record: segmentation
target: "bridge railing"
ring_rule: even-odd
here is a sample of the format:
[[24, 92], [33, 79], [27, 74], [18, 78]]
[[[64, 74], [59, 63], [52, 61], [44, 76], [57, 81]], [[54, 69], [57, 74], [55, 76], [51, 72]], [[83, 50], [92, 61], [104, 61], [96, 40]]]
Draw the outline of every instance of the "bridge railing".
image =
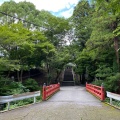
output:
[[10, 102], [17, 101], [17, 100], [21, 100], [29, 98], [34, 98], [34, 103], [36, 103], [36, 97], [39, 96], [40, 96], [40, 91], [37, 91], [33, 92], [29, 92], [16, 95], [4, 96], [0, 96], [0, 104], [7, 103], [8, 105], [7, 106], [7, 110], [11, 109], [10, 108]]
[[105, 100], [105, 92], [104, 87], [100, 86], [102, 87], [91, 84], [86, 83], [86, 90], [88, 91], [97, 97], [102, 101]]
[[43, 87], [42, 96], [42, 100], [46, 100], [52, 95], [56, 92], [60, 90], [60, 83], [56, 84], [52, 84], [48, 86], [47, 87], [44, 83]]
[[113, 102], [112, 104], [112, 99], [119, 101], [120, 101], [120, 94], [117, 94], [110, 92], [107, 91], [106, 94], [107, 92], [107, 97], [111, 98], [110, 99], [110, 103], [112, 106]]

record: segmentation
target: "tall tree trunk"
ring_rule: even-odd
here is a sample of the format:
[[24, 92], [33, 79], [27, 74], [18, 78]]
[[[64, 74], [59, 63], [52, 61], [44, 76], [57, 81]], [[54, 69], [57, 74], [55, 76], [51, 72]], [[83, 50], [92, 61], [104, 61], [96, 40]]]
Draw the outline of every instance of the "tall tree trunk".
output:
[[7, 77], [11, 76], [10, 75], [10, 71], [9, 69]]
[[115, 37], [114, 40], [114, 47], [116, 55], [116, 61], [118, 65], [118, 71], [119, 69], [119, 50], [118, 52], [119, 48], [118, 37]]
[[[114, 47], [116, 56], [116, 60], [118, 67], [118, 71], [120, 71], [119, 66], [119, 50], [118, 52], [119, 48], [119, 40], [117, 36], [113, 38], [114, 43]], [[111, 27], [112, 31], [116, 30], [116, 29], [118, 26], [118, 20], [116, 18], [116, 21], [112, 22]]]
[[19, 75], [19, 71], [17, 71], [17, 78], [19, 82], [20, 80]]
[[23, 69], [21, 69], [20, 79], [21, 83], [22, 81]]
[[61, 70], [59, 73], [57, 70], [57, 75], [55, 79], [55, 82], [58, 82], [58, 79], [61, 73]]
[[49, 78], [50, 73], [48, 61], [46, 62], [47, 74], [47, 85], [51, 84], [50, 83], [50, 76]]

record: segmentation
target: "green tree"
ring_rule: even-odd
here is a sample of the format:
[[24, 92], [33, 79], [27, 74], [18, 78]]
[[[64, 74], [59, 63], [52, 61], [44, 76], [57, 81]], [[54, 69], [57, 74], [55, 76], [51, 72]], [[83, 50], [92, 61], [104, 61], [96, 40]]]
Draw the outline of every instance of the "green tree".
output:
[[61, 73], [65, 67], [65, 65], [71, 61], [71, 56], [68, 48], [64, 47], [62, 47], [58, 52], [57, 50], [55, 54], [50, 60], [50, 70], [53, 77], [52, 80], [53, 78], [55, 82], [58, 82], [58, 79]]
[[109, 39], [108, 40], [114, 41], [113, 42], [114, 48], [116, 57], [116, 61], [118, 65], [118, 70], [119, 68], [119, 51], [118, 53], [119, 45], [119, 29], [120, 21], [119, 23], [120, 17], [120, 11], [119, 13], [120, 9], [119, 11], [120, 4], [119, 6], [119, 0], [108, 1], [106, 0], [107, 1], [101, 0], [103, 1], [97, 0], [95, 0], [96, 10], [96, 14], [97, 12], [99, 16], [98, 21], [99, 22], [101, 26], [100, 27], [101, 31], [105, 31], [102, 35], [105, 39], [105, 37]]
[[45, 34], [50, 41], [52, 44], [53, 42], [54, 47], [55, 45], [57, 49], [58, 48], [63, 45], [65, 45], [65, 38], [64, 40], [65, 36], [70, 29], [69, 21], [63, 18], [59, 18], [52, 15], [50, 15], [46, 17], [46, 21], [47, 19], [45, 27], [46, 28], [48, 29], [45, 31]]
[[[0, 19], [1, 19], [2, 24], [6, 24], [6, 23], [9, 23], [10, 24], [15, 22], [15, 18], [12, 17], [9, 17], [7, 14], [13, 15], [12, 16], [16, 16], [17, 12], [16, 12], [16, 9], [17, 9], [17, 4], [14, 1], [10, 0], [9, 2], [5, 2], [0, 6], [0, 12], [6, 13], [5, 14], [2, 14], [0, 13]], [[6, 14], [6, 15], [5, 14]]]
[[73, 22], [73, 26], [75, 29], [75, 38], [73, 42], [75, 42], [73, 43], [79, 47], [79, 50], [81, 50], [85, 48], [85, 44], [88, 39], [90, 38], [91, 32], [91, 28], [90, 23], [92, 15], [91, 15], [93, 11], [93, 8], [92, 8], [87, 0], [83, 0], [79, 2], [76, 6], [73, 13], [72, 18], [71, 18]]

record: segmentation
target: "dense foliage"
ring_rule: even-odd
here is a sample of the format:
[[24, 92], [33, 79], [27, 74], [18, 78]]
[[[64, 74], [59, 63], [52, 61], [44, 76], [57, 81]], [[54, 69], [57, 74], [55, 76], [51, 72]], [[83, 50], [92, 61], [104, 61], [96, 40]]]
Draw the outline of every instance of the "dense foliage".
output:
[[[23, 83], [23, 71], [28, 71], [31, 69], [40, 68], [46, 70], [47, 84], [54, 82], [58, 82], [58, 78], [67, 63], [71, 62], [77, 65], [74, 69], [77, 74], [84, 76], [83, 83], [95, 81], [94, 83], [97, 84], [96, 81], [98, 81], [99, 85], [104, 82], [106, 89], [115, 92], [118, 90], [120, 77], [119, 74], [120, 68], [119, 57], [120, 51], [119, 53], [120, 25], [120, 7], [119, 0], [114, 0], [110, 1], [106, 0], [92, 0], [89, 2], [86, 0], [81, 0], [74, 9], [73, 14], [69, 19], [61, 18], [52, 15], [50, 12], [42, 10], [42, 11], [37, 10], [33, 4], [29, 2], [24, 1], [24, 2], [15, 3], [14, 1], [4, 2], [0, 7], [0, 71], [1, 79], [3, 86], [0, 90], [0, 94], [9, 89], [5, 94], [11, 94], [11, 85], [13, 89], [15, 85], [16, 86], [21, 86], [21, 87], [20, 91], [17, 89], [15, 90], [20, 92], [24, 91], [33, 91], [39, 89], [37, 84], [34, 80], [30, 79]], [[18, 83], [12, 82], [7, 82], [10, 77], [10, 73], [13, 71], [16, 71]], [[69, 42], [71, 44], [68, 46], [65, 44]], [[6, 76], [5, 71], [8, 71]], [[22, 85], [26, 87], [22, 87]]]
[[[119, 83], [120, 78], [119, 73], [119, 43], [120, 35], [119, 37], [120, 17], [119, 0], [108, 1], [102, 0], [94, 0], [90, 3], [86, 0], [81, 0], [75, 8], [71, 20], [73, 21], [73, 25], [75, 29], [75, 35], [76, 39], [74, 40], [72, 45], [76, 50], [77, 59], [75, 61], [78, 67], [76, 68], [76, 72], [80, 74], [84, 74], [86, 81], [90, 82], [94, 80], [95, 80], [94, 84], [99, 84], [99, 85], [104, 82], [106, 89], [110, 91], [115, 92], [118, 90], [120, 81]], [[75, 48], [77, 47], [78, 49]]]
[[23, 2], [15, 3], [14, 1], [10, 1], [8, 2], [4, 2], [0, 7], [0, 74], [5, 76], [4, 71], [8, 71], [8, 75], [5, 77], [10, 77], [10, 72], [15, 71], [17, 71], [17, 77], [16, 79], [21, 82], [22, 82], [23, 72], [32, 69], [38, 68], [45, 69], [49, 77], [50, 73], [50, 61], [52, 61], [54, 55], [57, 53], [58, 49], [64, 45], [64, 42], [66, 42], [64, 38], [70, 28], [68, 20], [64, 18], [59, 18], [54, 16], [50, 13], [47, 11], [42, 10], [42, 11], [37, 10], [33, 4], [29, 2]]

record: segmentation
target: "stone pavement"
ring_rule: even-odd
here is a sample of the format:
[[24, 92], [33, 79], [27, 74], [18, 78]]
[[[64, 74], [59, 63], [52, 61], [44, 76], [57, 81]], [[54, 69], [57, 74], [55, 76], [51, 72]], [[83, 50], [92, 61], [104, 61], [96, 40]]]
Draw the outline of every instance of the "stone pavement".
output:
[[101, 102], [96, 98], [86, 91], [84, 87], [78, 86], [74, 86], [72, 87], [61, 87], [61, 90], [52, 97], [47, 101], [25, 107], [17, 109], [2, 113], [0, 113], [0, 120], [120, 120], [120, 111]]

